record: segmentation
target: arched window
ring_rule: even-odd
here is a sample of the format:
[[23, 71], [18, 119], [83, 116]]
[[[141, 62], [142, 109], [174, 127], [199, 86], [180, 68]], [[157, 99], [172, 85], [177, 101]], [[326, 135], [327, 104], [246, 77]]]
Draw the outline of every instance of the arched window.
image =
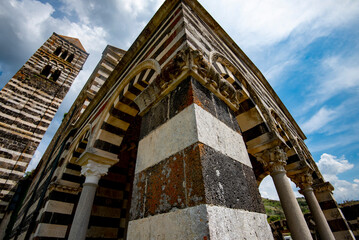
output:
[[41, 72], [41, 75], [44, 75], [46, 77], [49, 75], [52, 67], [50, 65], [46, 65]]
[[67, 59], [67, 60], [70, 64], [74, 58], [74, 54], [71, 54]]
[[57, 81], [61, 73], [61, 71], [59, 70], [55, 70], [51, 77], [52, 77], [53, 81]]
[[66, 50], [61, 54], [61, 58], [64, 59], [67, 57], [68, 53], [68, 51]]
[[55, 50], [53, 54], [59, 56], [61, 52], [62, 48], [60, 45], [59, 48], [58, 46], [56, 50]]

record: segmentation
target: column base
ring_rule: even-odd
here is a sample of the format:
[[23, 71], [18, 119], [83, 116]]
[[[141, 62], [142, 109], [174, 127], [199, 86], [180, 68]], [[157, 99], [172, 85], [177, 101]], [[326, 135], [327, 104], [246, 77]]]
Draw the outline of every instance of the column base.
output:
[[179, 209], [175, 211], [135, 220], [129, 222], [127, 239], [134, 239], [138, 240], [145, 239], [164, 239], [168, 240], [187, 239], [209, 239], [213, 240], [232, 239], [273, 239], [271, 231], [267, 222], [267, 218], [266, 214], [253, 212], [243, 210], [204, 204], [184, 209]]

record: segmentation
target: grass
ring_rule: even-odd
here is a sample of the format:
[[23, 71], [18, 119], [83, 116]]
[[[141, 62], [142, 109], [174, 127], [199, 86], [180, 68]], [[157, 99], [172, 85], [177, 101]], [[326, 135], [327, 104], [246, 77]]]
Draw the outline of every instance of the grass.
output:
[[[267, 219], [269, 223], [276, 221], [285, 219], [285, 216], [283, 210], [279, 201], [270, 199], [262, 198], [263, 204], [264, 204], [266, 213], [268, 217]], [[303, 198], [297, 198], [298, 203], [304, 215], [305, 214], [310, 212], [305, 199]]]

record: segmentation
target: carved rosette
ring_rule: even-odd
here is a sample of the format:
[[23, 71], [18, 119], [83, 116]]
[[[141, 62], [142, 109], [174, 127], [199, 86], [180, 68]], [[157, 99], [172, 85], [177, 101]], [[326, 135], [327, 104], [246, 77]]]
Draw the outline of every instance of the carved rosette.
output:
[[285, 152], [281, 147], [277, 146], [276, 147], [269, 149], [265, 150], [262, 152], [255, 154], [256, 157], [259, 162], [262, 163], [263, 167], [264, 167], [265, 171], [267, 171], [272, 175], [283, 172], [285, 173], [286, 172], [285, 168], [287, 159], [287, 156]]
[[105, 175], [107, 174], [108, 170], [111, 166], [111, 165], [102, 164], [91, 160], [88, 160], [87, 164], [83, 166], [82, 165], [81, 174], [85, 176], [86, 176], [85, 184], [86, 183], [92, 183], [97, 184], [100, 178]]

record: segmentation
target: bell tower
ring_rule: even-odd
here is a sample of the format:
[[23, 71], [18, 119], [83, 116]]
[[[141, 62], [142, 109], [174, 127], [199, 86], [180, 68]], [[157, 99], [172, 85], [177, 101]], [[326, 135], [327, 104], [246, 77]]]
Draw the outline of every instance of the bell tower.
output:
[[14, 187], [18, 181], [23, 175], [41, 140], [52, 120], [66, 94], [69, 90], [74, 80], [82, 68], [89, 54], [86, 52], [79, 39], [60, 35], [54, 33], [30, 58], [10, 80], [0, 92], [0, 207], [0, 221], [2, 220], [4, 212], [15, 191]]

